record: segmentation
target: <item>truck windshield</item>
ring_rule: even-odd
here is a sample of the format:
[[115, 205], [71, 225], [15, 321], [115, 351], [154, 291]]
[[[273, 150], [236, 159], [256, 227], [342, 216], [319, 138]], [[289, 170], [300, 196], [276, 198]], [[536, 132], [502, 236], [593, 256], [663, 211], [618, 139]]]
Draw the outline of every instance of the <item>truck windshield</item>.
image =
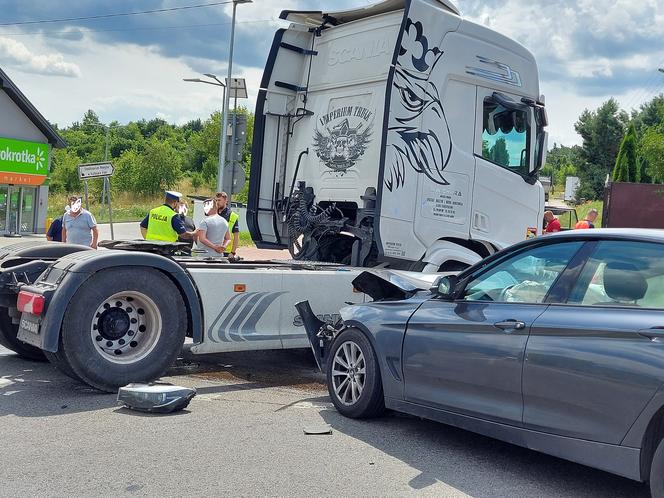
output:
[[484, 99], [483, 117], [482, 148], [482, 157], [509, 170], [524, 176], [529, 174], [530, 152], [530, 109], [520, 106], [516, 108], [508, 107], [498, 102], [493, 98]]

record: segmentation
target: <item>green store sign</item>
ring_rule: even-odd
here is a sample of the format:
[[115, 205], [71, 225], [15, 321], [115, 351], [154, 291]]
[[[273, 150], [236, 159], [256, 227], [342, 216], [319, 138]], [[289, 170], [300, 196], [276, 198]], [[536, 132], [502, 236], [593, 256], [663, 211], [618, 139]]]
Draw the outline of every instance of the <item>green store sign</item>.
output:
[[33, 142], [10, 139], [0, 137], [0, 183], [23, 184], [27, 184], [38, 185], [43, 183], [48, 172], [48, 156], [49, 150], [46, 144]]
[[48, 172], [48, 145], [34, 142], [25, 142], [22, 140], [13, 140], [10, 138], [0, 138], [0, 170], [5, 171], [10, 171], [16, 173], [25, 173], [35, 175], [46, 175]]

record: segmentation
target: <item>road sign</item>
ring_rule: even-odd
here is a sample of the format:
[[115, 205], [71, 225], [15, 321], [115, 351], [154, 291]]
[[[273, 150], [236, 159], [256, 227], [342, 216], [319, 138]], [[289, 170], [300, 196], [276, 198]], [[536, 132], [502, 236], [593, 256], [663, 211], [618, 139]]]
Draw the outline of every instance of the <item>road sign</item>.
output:
[[92, 163], [80, 164], [78, 167], [78, 175], [80, 180], [86, 180], [94, 178], [100, 178], [109, 177], [113, 175], [114, 170], [114, 166], [109, 162], [104, 162], [100, 163]]

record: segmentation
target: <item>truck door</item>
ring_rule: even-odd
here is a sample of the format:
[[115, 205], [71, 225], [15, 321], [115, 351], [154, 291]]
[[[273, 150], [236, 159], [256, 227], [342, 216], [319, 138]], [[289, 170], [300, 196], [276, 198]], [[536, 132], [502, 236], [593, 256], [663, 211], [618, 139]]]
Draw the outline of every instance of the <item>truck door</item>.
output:
[[[474, 155], [475, 159], [475, 181], [473, 189], [473, 204], [470, 223], [470, 234], [472, 238], [495, 241], [499, 248], [507, 247], [520, 239], [524, 239], [534, 230], [541, 231], [541, 219], [544, 200], [543, 188], [527, 175], [535, 168], [536, 136], [533, 110], [520, 103], [522, 97], [501, 92], [496, 99], [495, 90], [478, 86], [477, 91]], [[515, 106], [504, 105], [511, 100]]]
[[261, 83], [261, 87], [257, 99], [255, 114], [255, 126], [249, 192], [249, 203], [247, 211], [247, 223], [253, 239], [260, 247], [283, 246], [279, 234], [281, 221], [277, 216], [277, 201], [283, 198], [286, 179], [285, 167], [287, 154], [288, 134], [291, 119], [297, 115], [302, 105], [300, 93], [304, 90], [302, 83], [309, 59], [314, 54], [310, 52], [313, 34], [305, 30], [284, 29], [278, 31], [275, 35]]

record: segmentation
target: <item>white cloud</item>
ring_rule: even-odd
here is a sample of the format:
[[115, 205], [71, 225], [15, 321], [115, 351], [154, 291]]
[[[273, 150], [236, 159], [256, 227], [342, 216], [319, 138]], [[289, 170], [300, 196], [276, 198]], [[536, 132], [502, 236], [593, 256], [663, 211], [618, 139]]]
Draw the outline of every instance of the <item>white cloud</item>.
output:
[[37, 55], [31, 51], [22, 43], [9, 38], [0, 37], [0, 60], [3, 64], [20, 70], [26, 72], [45, 75], [50, 75], [70, 77], [81, 77], [81, 72], [79, 66], [70, 62], [66, 62], [61, 54], [54, 53], [43, 55]]
[[[555, 0], [527, 2], [523, 0], [457, 0], [463, 15], [519, 41], [535, 54], [540, 68], [542, 92], [546, 95], [550, 121], [551, 144], [555, 142], [570, 145], [581, 142], [574, 130], [574, 123], [583, 109], [596, 107], [613, 95], [628, 109], [637, 106], [664, 89], [664, 78], [654, 70], [664, 64], [664, 51], [660, 45], [640, 42], [638, 38], [660, 33], [664, 36], [664, 12], [662, 0]], [[64, 126], [81, 119], [86, 109], [95, 109], [104, 121], [117, 120], [124, 121], [160, 116], [173, 123], [182, 123], [195, 118], [206, 118], [221, 106], [221, 92], [213, 86], [181, 82], [183, 77], [196, 77], [202, 72], [212, 72], [224, 78], [227, 61], [209, 58], [209, 53], [195, 52], [198, 58], [168, 56], [154, 48], [119, 42], [97, 42], [90, 33], [81, 40], [57, 39], [57, 46], [64, 56], [54, 49], [54, 40], [34, 35], [17, 42], [0, 34], [0, 63], [48, 119]], [[265, 45], [265, 58], [275, 29], [286, 24], [277, 18], [282, 9], [303, 10], [342, 10], [374, 3], [365, 0], [255, 0], [252, 4], [238, 5], [238, 39]], [[239, 42], [235, 51], [234, 75], [247, 78], [249, 99], [237, 103], [253, 109], [263, 67], [249, 67], [257, 57], [249, 61]], [[228, 25], [216, 31], [201, 32], [201, 39], [210, 44], [227, 43]], [[652, 78], [628, 79], [652, 70]], [[79, 78], [47, 78], [55, 74]], [[592, 96], [583, 96], [592, 88]], [[257, 23], [266, 18], [273, 22]], [[614, 46], [622, 53], [612, 53]], [[173, 31], [175, 39], [181, 31]]]
[[[9, 75], [47, 119], [63, 127], [81, 119], [87, 109], [93, 109], [104, 123], [117, 120], [123, 123], [131, 120], [148, 119], [158, 116], [170, 122], [180, 124], [196, 118], [206, 119], [211, 113], [220, 109], [222, 102], [220, 89], [207, 85], [183, 82], [181, 78], [199, 76], [184, 60], [165, 57], [152, 48], [128, 44], [107, 45], [87, 38], [77, 44], [86, 48], [76, 54], [69, 54], [77, 64], [85, 68], [85, 76], [77, 79], [68, 79], [36, 77], [8, 68]], [[234, 75], [247, 78], [249, 98], [240, 100], [238, 104], [253, 109], [262, 73], [262, 68], [249, 68], [235, 64]], [[35, 53], [46, 51], [48, 41], [33, 38], [30, 42], [30, 50]], [[219, 61], [209, 61], [210, 67], [219, 66]], [[224, 76], [224, 72], [218, 71], [220, 77]]]

